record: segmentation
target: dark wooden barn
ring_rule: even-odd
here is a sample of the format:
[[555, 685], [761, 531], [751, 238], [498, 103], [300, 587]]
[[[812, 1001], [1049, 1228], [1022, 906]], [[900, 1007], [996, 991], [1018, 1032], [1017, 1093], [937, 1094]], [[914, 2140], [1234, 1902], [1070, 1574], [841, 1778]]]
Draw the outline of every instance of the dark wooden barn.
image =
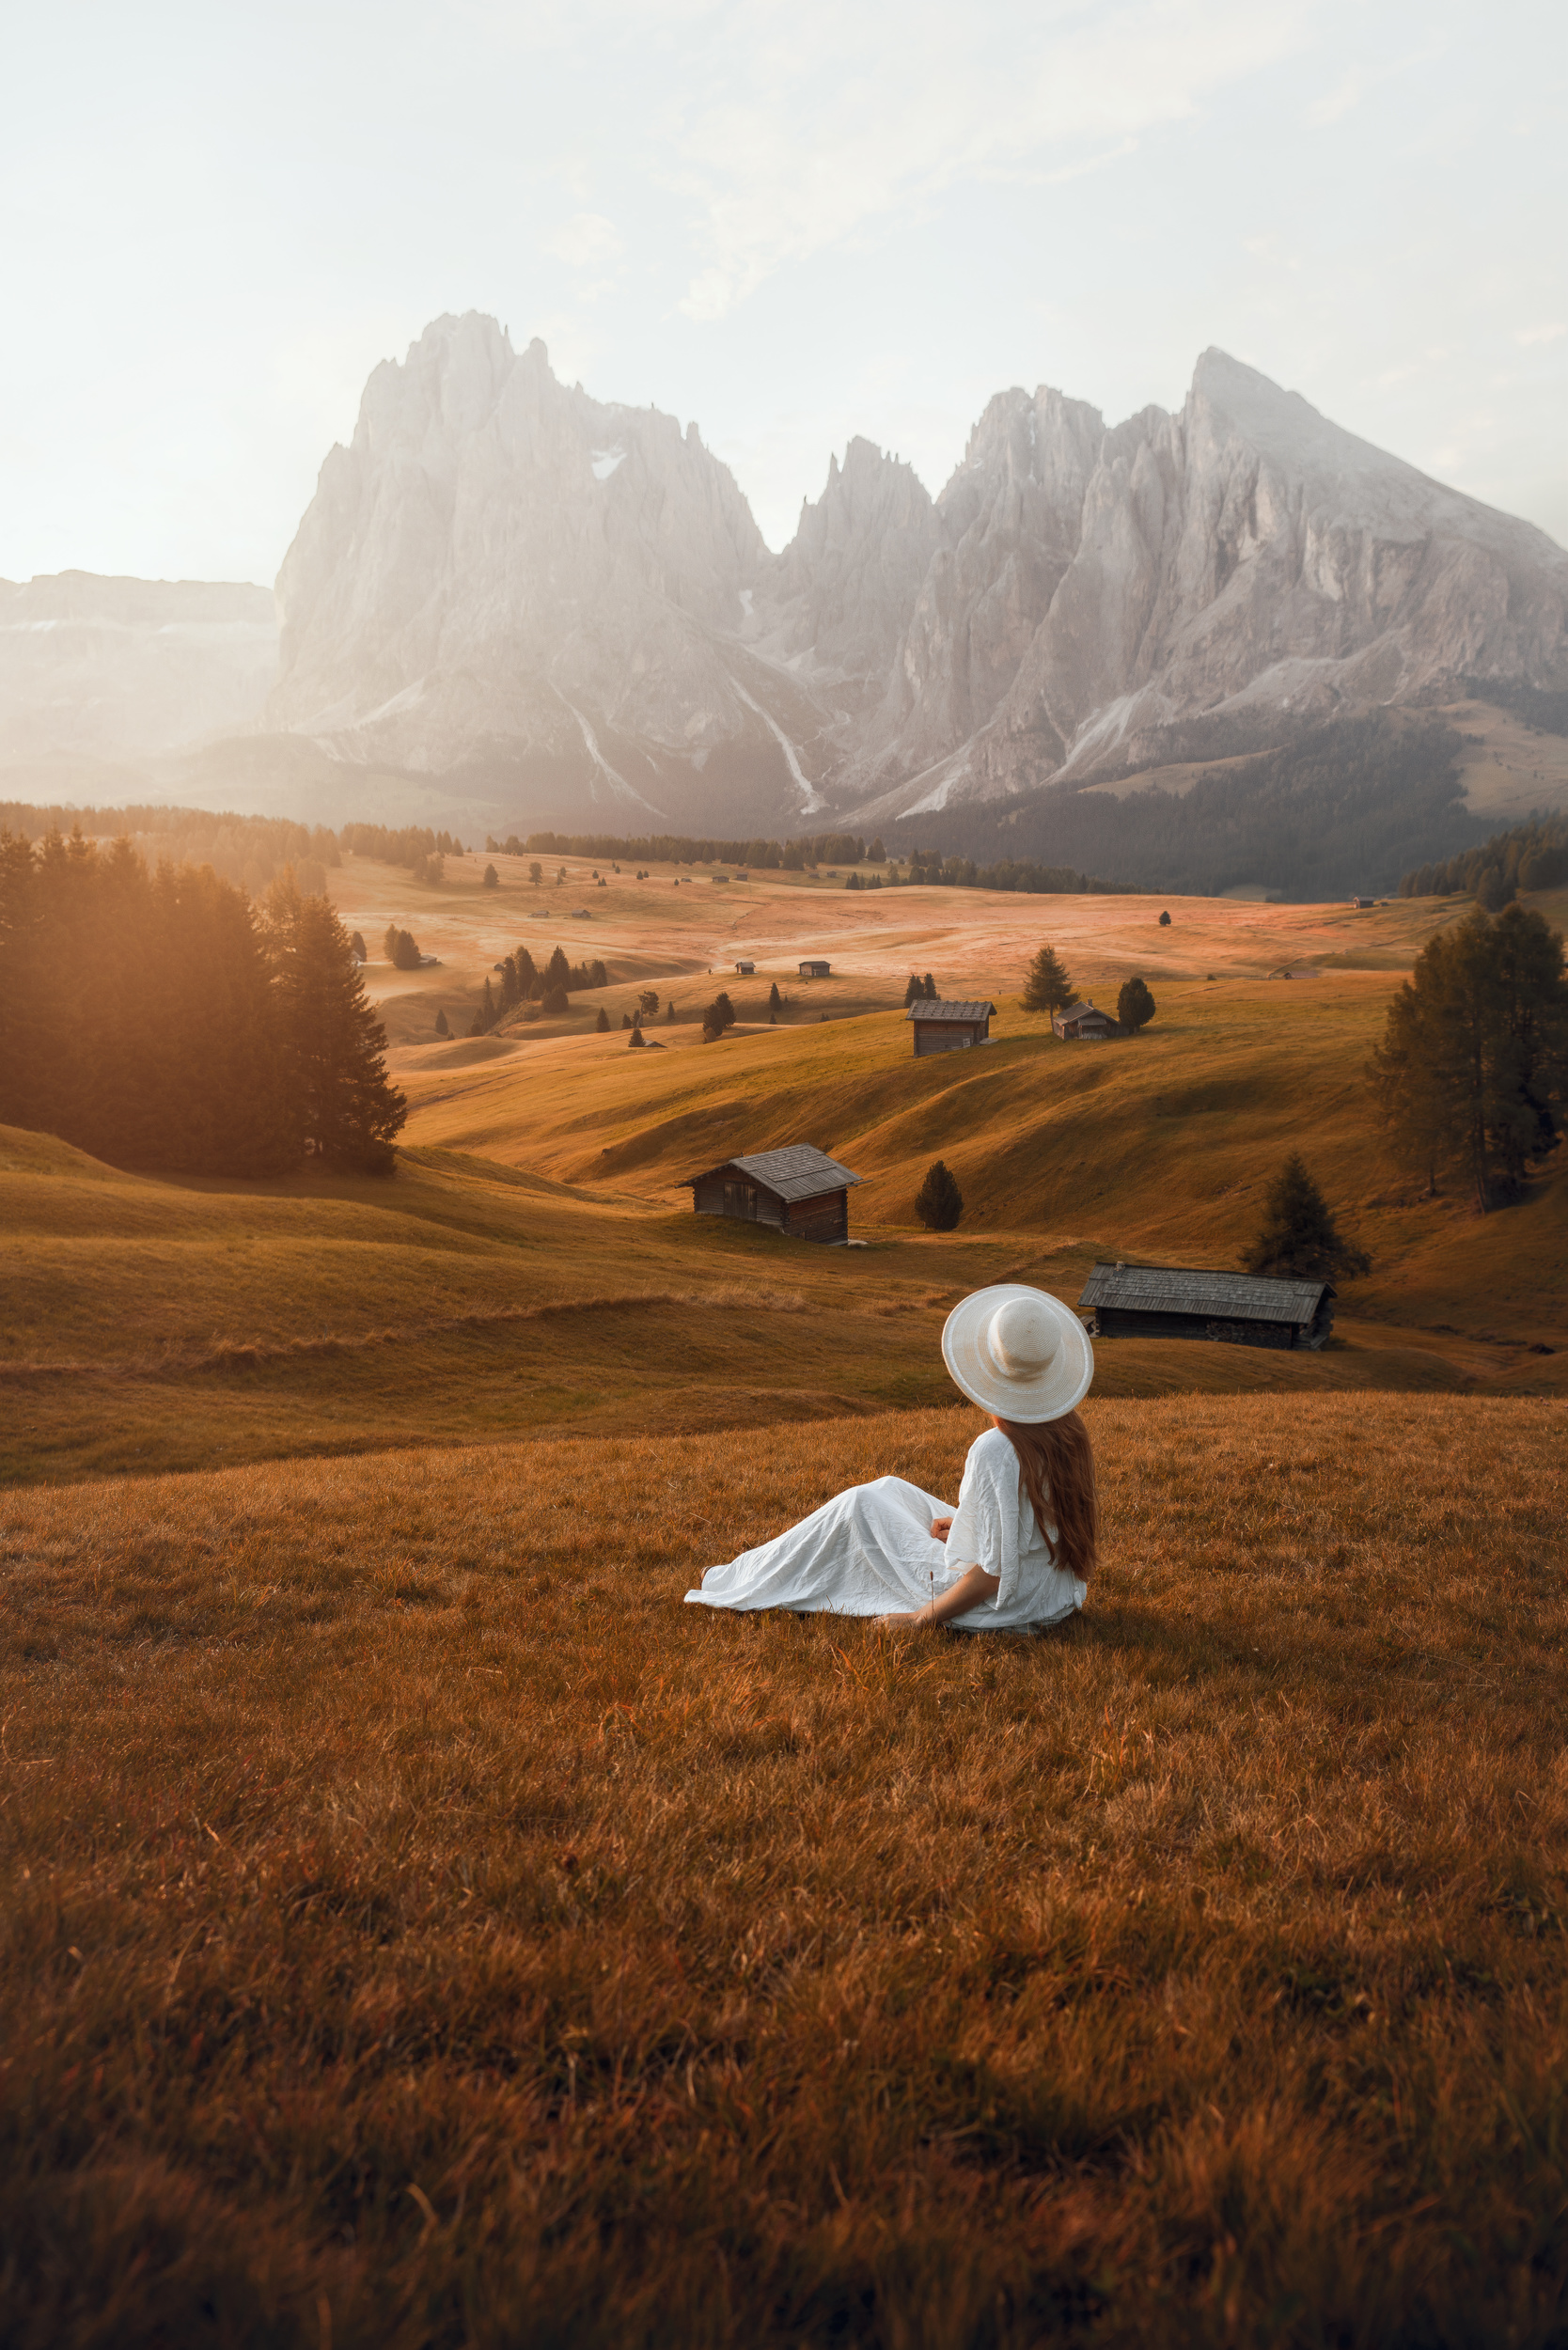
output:
[[732, 1159], [686, 1180], [694, 1190], [694, 1212], [770, 1225], [789, 1235], [829, 1244], [844, 1244], [848, 1238], [848, 1189], [864, 1180], [813, 1146], [798, 1145]]
[[826, 959], [808, 958], [799, 961], [799, 975], [807, 979], [830, 976], [830, 964]]
[[1057, 1036], [1066, 1041], [1086, 1041], [1102, 1040], [1121, 1034], [1120, 1025], [1115, 1016], [1099, 1010], [1090, 1001], [1075, 1004], [1053, 1014], [1052, 1026]]
[[920, 1000], [909, 1005], [905, 1018], [913, 1025], [915, 1057], [978, 1045], [989, 1042], [989, 1022], [996, 1008], [986, 1001], [943, 1001]]
[[1231, 1272], [1098, 1262], [1079, 1296], [1078, 1310], [1092, 1337], [1145, 1335], [1198, 1339], [1283, 1349], [1321, 1348], [1331, 1332], [1335, 1289], [1321, 1279], [1268, 1277]]

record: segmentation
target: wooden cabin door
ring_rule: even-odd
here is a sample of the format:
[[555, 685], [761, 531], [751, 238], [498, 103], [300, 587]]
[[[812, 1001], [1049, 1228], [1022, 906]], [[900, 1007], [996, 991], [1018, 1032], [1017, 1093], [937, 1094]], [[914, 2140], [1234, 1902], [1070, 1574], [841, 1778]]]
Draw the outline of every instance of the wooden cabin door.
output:
[[755, 1186], [743, 1181], [727, 1181], [724, 1184], [724, 1213], [728, 1215], [748, 1220], [756, 1220], [757, 1192]]

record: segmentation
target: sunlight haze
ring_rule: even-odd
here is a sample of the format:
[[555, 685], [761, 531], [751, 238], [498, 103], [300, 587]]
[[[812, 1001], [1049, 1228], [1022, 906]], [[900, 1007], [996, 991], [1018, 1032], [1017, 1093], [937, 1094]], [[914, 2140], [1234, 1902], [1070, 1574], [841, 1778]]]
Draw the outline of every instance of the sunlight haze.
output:
[[272, 582], [333, 442], [350, 438], [365, 378], [443, 312], [487, 311], [598, 398], [671, 410], [730, 465], [770, 545], [778, 548], [853, 433], [903, 455], [934, 494], [993, 392], [1046, 382], [1121, 418], [1151, 402], [1179, 408], [1200, 351], [1216, 344], [1433, 476], [1568, 539], [1562, 425], [1568, 310], [1562, 277], [1561, 27], [1554, 9], [1179, 0], [1112, 7], [713, 6], [380, 8], [78, 8], [12, 26], [0, 270], [10, 342], [0, 384], [1, 577], [65, 570]]

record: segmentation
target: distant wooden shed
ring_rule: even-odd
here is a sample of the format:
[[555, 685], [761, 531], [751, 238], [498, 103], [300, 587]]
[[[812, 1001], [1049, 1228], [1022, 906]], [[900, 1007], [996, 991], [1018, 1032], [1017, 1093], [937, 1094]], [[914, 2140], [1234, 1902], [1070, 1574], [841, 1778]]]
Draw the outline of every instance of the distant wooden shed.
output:
[[1057, 1036], [1066, 1041], [1089, 1041], [1103, 1040], [1121, 1033], [1120, 1024], [1114, 1016], [1099, 1010], [1090, 1000], [1059, 1010], [1053, 1015], [1052, 1027]]
[[766, 1224], [794, 1237], [840, 1246], [848, 1240], [847, 1189], [864, 1180], [813, 1146], [797, 1145], [731, 1159], [685, 1180], [694, 1190], [694, 1212]]
[[1207, 1340], [1281, 1349], [1321, 1348], [1331, 1332], [1336, 1290], [1325, 1280], [1250, 1275], [1225, 1271], [1096, 1262], [1081, 1293], [1077, 1308], [1092, 1337], [1157, 1336]]
[[756, 967], [755, 962], [750, 960], [737, 960], [734, 964], [735, 971], [741, 975], [754, 975]]
[[830, 975], [830, 963], [823, 959], [805, 959], [799, 963], [799, 974], [805, 978], [823, 978]]
[[975, 1046], [989, 1042], [989, 1021], [996, 1011], [995, 1005], [987, 1001], [921, 999], [909, 1005], [905, 1017], [913, 1026], [915, 1057]]

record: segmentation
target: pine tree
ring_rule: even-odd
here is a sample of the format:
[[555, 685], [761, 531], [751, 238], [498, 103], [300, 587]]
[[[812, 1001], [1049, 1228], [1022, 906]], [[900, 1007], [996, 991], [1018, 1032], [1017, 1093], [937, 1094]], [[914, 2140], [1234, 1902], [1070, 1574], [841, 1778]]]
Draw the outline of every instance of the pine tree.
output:
[[718, 1041], [729, 1027], [735, 1024], [735, 1012], [727, 992], [721, 990], [703, 1015], [703, 1042]]
[[487, 1033], [494, 1026], [497, 1014], [490, 979], [487, 975], [484, 981], [482, 1002], [480, 1012], [482, 1030]]
[[385, 1032], [368, 1004], [348, 934], [325, 898], [302, 899], [290, 880], [274, 884], [266, 902], [267, 932], [279, 1006], [286, 1119], [302, 1151], [307, 1142], [330, 1165], [389, 1173], [394, 1162], [394, 1142], [407, 1117], [406, 1099], [387, 1079], [384, 1058]]
[[776, 980], [770, 987], [769, 1003], [770, 1015], [775, 1021], [781, 1007], [780, 994]]
[[571, 964], [562, 948], [558, 945], [553, 951], [543, 973], [546, 989], [558, 988], [564, 992], [570, 988], [573, 977]]
[[1563, 974], [1563, 941], [1538, 912], [1512, 903], [1494, 920], [1482, 910], [1431, 939], [1388, 1009], [1385, 1034], [1368, 1069], [1395, 1153], [1435, 1186], [1440, 1170], [1460, 1173], [1482, 1212], [1518, 1194], [1530, 1162], [1547, 1155], [1559, 1142], [1558, 1116], [1568, 1081], [1568, 984]]
[[1171, 917], [1168, 911], [1162, 911], [1158, 918], [1158, 927], [1171, 927]]
[[1077, 1000], [1076, 992], [1059, 957], [1053, 947], [1043, 944], [1029, 965], [1021, 1000], [1023, 1008], [1028, 1010], [1053, 1012], [1067, 1008]]
[[1118, 1020], [1121, 1026], [1131, 1033], [1137, 1033], [1153, 1018], [1157, 1008], [1152, 993], [1141, 977], [1136, 976], [1124, 982], [1120, 991], [1118, 1001]]
[[1341, 1234], [1324, 1198], [1299, 1153], [1292, 1153], [1268, 1187], [1263, 1224], [1244, 1257], [1245, 1268], [1251, 1273], [1325, 1278], [1366, 1272], [1370, 1261], [1364, 1252]]
[[908, 978], [903, 1001], [906, 1010], [917, 1002], [924, 1000], [925, 991], [921, 980], [917, 974], [911, 973]]
[[601, 1005], [596, 1015], [595, 1027], [596, 1032], [602, 1034], [609, 1031], [610, 1024], [605, 1008]]
[[549, 1015], [558, 1015], [566, 1012], [570, 1008], [569, 998], [563, 986], [553, 984], [547, 986], [542, 1000], [542, 1010]]
[[437, 1034], [443, 1037], [449, 1036], [449, 1028], [447, 1020], [444, 1010], [438, 1010], [435, 1025]]
[[924, 976], [923, 986], [923, 995], [926, 1000], [934, 1001], [939, 1000], [936, 983], [932, 973], [928, 971]]
[[482, 886], [487, 889], [495, 889], [499, 887], [499, 878], [497, 870], [494, 864], [487, 864], [482, 878]]
[[642, 1047], [647, 1044], [640, 1025], [634, 1021], [628, 1040], [629, 1047]]
[[926, 1228], [941, 1231], [952, 1230], [959, 1223], [964, 1208], [963, 1197], [955, 1178], [940, 1159], [930, 1167], [916, 1196], [916, 1212]]
[[357, 960], [362, 964], [368, 960], [366, 943], [361, 933], [356, 929], [352, 935], [351, 944]]

